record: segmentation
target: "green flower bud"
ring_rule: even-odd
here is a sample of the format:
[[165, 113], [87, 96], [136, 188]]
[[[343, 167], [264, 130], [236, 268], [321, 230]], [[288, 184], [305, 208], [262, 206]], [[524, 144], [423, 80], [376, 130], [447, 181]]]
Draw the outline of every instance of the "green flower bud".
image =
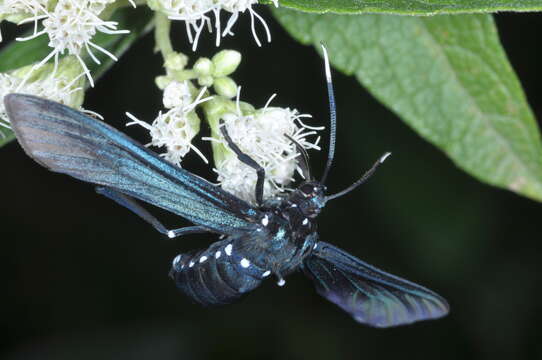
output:
[[17, 24], [22, 21], [31, 17], [36, 16], [36, 11], [41, 10], [44, 5], [46, 11], [53, 10], [58, 0], [38, 1], [24, 1], [20, 0], [16, 1], [0, 0], [0, 21], [5, 20]]
[[214, 79], [212, 76], [202, 76], [198, 78], [198, 82], [200, 86], [204, 86], [209, 87], [213, 85]]
[[165, 60], [164, 65], [167, 70], [174, 71], [179, 71], [184, 69], [188, 62], [188, 58], [186, 55], [174, 52], [172, 53], [167, 55]]
[[195, 111], [191, 111], [191, 112], [187, 114], [187, 126], [190, 130], [190, 132], [194, 134], [192, 138], [197, 134], [199, 133], [201, 121], [199, 117]]
[[214, 65], [212, 61], [210, 59], [206, 58], [199, 58], [194, 65], [193, 69], [198, 75], [203, 76], [209, 76], [213, 74], [214, 70]]
[[31, 15], [24, 12], [19, 12], [21, 13], [6, 14], [2, 14], [2, 17], [0, 17], [0, 21], [4, 19], [9, 22], [16, 24], [17, 24], [22, 21], [29, 17]]
[[[75, 56], [67, 56], [60, 60], [59, 62], [55, 78], [59, 79], [57, 83], [59, 87], [75, 89], [73, 88], [80, 88], [84, 89], [86, 82], [86, 77], [81, 75], [82, 68], [80, 63]], [[75, 91], [69, 95], [69, 106], [76, 108], [81, 107], [84, 101], [84, 91]], [[72, 83], [73, 79], [78, 78], [76, 81]], [[54, 67], [53, 63], [50, 67]]]
[[213, 84], [215, 92], [219, 95], [221, 95], [227, 98], [232, 98], [236, 96], [237, 92], [237, 84], [229, 77], [221, 77], [215, 79]]
[[216, 77], [222, 77], [227, 76], [231, 74], [236, 70], [239, 65], [241, 61], [241, 53], [233, 50], [223, 50], [213, 56], [212, 61], [214, 65], [215, 69], [213, 75]]
[[245, 116], [254, 115], [256, 112], [256, 110], [253, 105], [250, 104], [246, 102], [240, 101], [239, 104], [240, 109], [242, 114]]
[[26, 66], [7, 73], [0, 73], [0, 121], [2, 121], [4, 127], [9, 125], [9, 120], [2, 100], [4, 96], [12, 92], [16, 92], [38, 96], [53, 100], [74, 108], [80, 108], [84, 99], [84, 90], [86, 79], [83, 75], [81, 66], [78, 60], [71, 56], [67, 56], [58, 62], [56, 73], [54, 70], [55, 64], [45, 64], [38, 69], [33, 69], [33, 65]]
[[171, 82], [171, 78], [170, 77], [165, 75], [160, 75], [162, 76], [157, 76], [155, 79], [155, 83], [157, 87], [161, 90], [165, 89], [166, 86]]
[[[56, 73], [54, 73], [54, 64], [46, 64], [36, 69], [31, 65], [19, 68], [9, 74], [20, 79], [26, 79], [26, 84], [21, 91], [30, 93], [34, 95], [41, 96], [54, 100], [75, 108], [80, 108], [84, 100], [84, 91], [77, 91], [71, 92], [70, 89], [80, 88], [84, 88], [86, 80], [85, 76], [80, 76], [83, 70], [78, 60], [73, 56], [67, 56], [58, 62]], [[79, 78], [74, 82], [73, 80]]]

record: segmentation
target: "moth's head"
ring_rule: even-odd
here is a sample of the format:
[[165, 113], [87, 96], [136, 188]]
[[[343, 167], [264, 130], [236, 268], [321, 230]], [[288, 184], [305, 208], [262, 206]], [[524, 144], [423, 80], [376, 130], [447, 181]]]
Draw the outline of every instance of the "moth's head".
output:
[[328, 56], [325, 46], [322, 43], [322, 47], [325, 63], [325, 70], [330, 110], [330, 135], [328, 156], [325, 168], [322, 176], [319, 181], [314, 180], [311, 176], [308, 159], [308, 155], [302, 145], [290, 138], [302, 156], [299, 165], [306, 181], [300, 185], [290, 197], [290, 203], [297, 205], [306, 217], [313, 218], [317, 216], [325, 205], [327, 201], [337, 198], [350, 192], [366, 181], [384, 161], [391, 153], [387, 152], [377, 160], [373, 166], [359, 179], [350, 186], [342, 191], [331, 195], [325, 195], [326, 189], [325, 183], [333, 162], [335, 152], [336, 134], [336, 115], [335, 102]]
[[306, 217], [313, 218], [317, 216], [325, 205], [326, 201], [325, 191], [326, 187], [320, 183], [315, 181], [308, 181], [303, 183], [295, 190], [290, 199], [291, 202], [296, 204]]

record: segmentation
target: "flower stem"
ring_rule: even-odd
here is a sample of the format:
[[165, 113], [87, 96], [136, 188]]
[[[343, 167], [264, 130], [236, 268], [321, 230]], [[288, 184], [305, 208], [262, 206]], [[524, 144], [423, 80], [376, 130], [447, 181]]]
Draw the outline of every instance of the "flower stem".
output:
[[167, 16], [159, 11], [155, 11], [155, 39], [156, 45], [158, 49], [161, 53], [165, 61], [167, 56], [174, 53], [173, 47], [171, 42], [170, 35], [171, 20], [169, 20]]

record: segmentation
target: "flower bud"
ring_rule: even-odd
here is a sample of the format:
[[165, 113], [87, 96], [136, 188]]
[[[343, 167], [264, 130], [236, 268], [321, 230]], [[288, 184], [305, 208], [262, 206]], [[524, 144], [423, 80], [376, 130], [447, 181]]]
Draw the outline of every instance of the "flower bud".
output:
[[23, 67], [7, 73], [0, 73], [0, 127], [9, 127], [9, 120], [6, 113], [3, 100], [5, 95], [15, 92], [43, 97], [66, 105], [75, 108], [81, 108], [84, 98], [84, 90], [85, 81], [79, 61], [71, 56], [67, 56], [60, 61], [56, 72], [54, 72], [54, 64], [46, 64], [36, 70], [32, 65]]
[[194, 65], [193, 70], [200, 76], [208, 76], [213, 74], [214, 70], [214, 65], [212, 61], [210, 59], [206, 58], [199, 58]]
[[214, 79], [212, 76], [202, 76], [198, 78], [198, 84], [201, 86], [209, 87], [213, 85]]
[[175, 71], [179, 71], [184, 69], [187, 64], [188, 60], [188, 56], [178, 53], [174, 52], [172, 53], [167, 55], [165, 60], [164, 65], [168, 70]]
[[239, 52], [232, 50], [223, 50], [213, 56], [212, 61], [215, 68], [213, 76], [218, 77], [222, 77], [227, 76], [231, 74], [236, 70], [239, 65], [241, 61], [241, 55]]
[[155, 79], [155, 83], [158, 88], [162, 90], [164, 90], [169, 83], [171, 82], [171, 78], [169, 76], [165, 75], [160, 75], [162, 76], [157, 76]]
[[55, 73], [54, 68], [55, 64], [45, 64], [39, 68], [29, 65], [15, 70], [9, 74], [17, 78], [21, 83], [24, 78], [25, 82], [19, 90], [19, 84], [16, 89], [11, 90], [38, 96], [43, 97], [51, 100], [59, 102], [74, 108], [80, 108], [84, 99], [84, 91], [72, 91], [78, 88], [82, 89], [85, 84], [85, 78], [81, 75], [83, 70], [78, 60], [73, 56], [67, 56], [58, 62], [58, 65]]
[[217, 94], [223, 96], [227, 98], [232, 98], [236, 96], [237, 92], [237, 84], [229, 77], [221, 77], [216, 79], [215, 78], [213, 86]]

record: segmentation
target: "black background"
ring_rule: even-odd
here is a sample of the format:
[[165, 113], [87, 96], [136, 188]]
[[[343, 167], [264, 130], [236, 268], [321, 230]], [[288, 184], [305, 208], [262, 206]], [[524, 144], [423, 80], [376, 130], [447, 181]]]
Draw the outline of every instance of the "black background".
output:
[[[540, 251], [541, 205], [506, 191], [483, 185], [454, 166], [443, 153], [426, 142], [350, 78], [334, 72], [339, 117], [337, 161], [327, 184], [333, 193], [350, 184], [386, 150], [394, 153], [372, 180], [349, 196], [330, 202], [320, 217], [320, 237], [381, 268], [427, 286], [450, 300], [451, 314], [443, 319], [384, 331], [360, 325], [315, 293], [310, 283], [300, 274], [290, 276], [284, 289], [269, 281], [238, 303], [222, 308], [200, 308], [181, 296], [167, 276], [171, 261], [177, 253], [206, 246], [215, 238], [199, 234], [175, 240], [167, 240], [127, 210], [94, 193], [92, 186], [46, 171], [26, 157], [15, 142], [1, 149], [0, 254], [0, 321], [5, 332], [0, 338], [0, 357], [7, 359], [380, 359], [411, 358], [436, 359], [493, 359], [542, 358], [542, 346], [537, 328], [542, 320]], [[314, 115], [317, 123], [327, 124], [327, 104], [321, 59], [312, 48], [295, 43], [265, 10], [259, 9], [273, 31], [273, 42], [259, 49], [251, 38], [248, 16], [243, 16], [235, 28], [237, 36], [224, 40], [224, 47], [242, 50], [245, 59], [234, 77], [243, 87], [243, 100], [262, 107], [272, 93], [277, 92], [275, 106], [289, 106]], [[107, 121], [143, 142], [149, 141], [144, 130], [135, 127], [124, 129], [126, 110], [150, 122], [161, 107], [160, 93], [153, 85], [154, 76], [161, 74], [161, 56], [154, 54], [151, 34], [137, 43], [87, 95], [84, 107], [101, 113]], [[498, 14], [496, 18], [502, 41], [537, 117], [542, 117], [541, 94], [540, 14]], [[213, 173], [192, 153], [183, 164], [185, 168], [214, 180]], [[152, 208], [168, 227], [188, 225], [184, 220]], [[210, 56], [215, 52], [213, 36], [206, 35], [200, 42], [199, 54]], [[174, 38], [179, 50], [190, 54], [183, 27], [177, 25]], [[321, 173], [326, 154], [312, 154], [313, 172]], [[3, 23], [3, 36], [13, 38], [15, 28]]]

